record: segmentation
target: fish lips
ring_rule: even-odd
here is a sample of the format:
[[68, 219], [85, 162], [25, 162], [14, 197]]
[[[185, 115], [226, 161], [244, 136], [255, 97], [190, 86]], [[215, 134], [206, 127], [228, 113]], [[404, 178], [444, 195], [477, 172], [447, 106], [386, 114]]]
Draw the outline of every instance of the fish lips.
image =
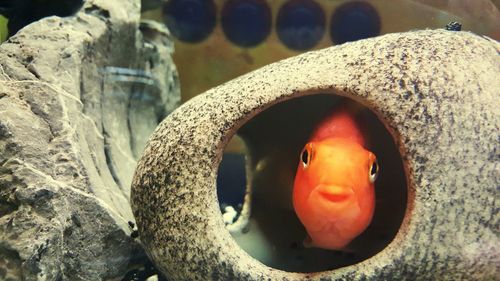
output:
[[350, 187], [335, 185], [323, 184], [319, 184], [314, 190], [320, 197], [332, 203], [343, 203], [349, 201], [354, 195], [354, 190]]

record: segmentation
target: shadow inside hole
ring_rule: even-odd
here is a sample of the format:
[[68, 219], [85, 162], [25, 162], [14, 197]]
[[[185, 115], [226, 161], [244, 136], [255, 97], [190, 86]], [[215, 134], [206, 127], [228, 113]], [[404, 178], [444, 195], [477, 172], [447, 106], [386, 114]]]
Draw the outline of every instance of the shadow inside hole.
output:
[[228, 206], [241, 210], [245, 193], [246, 180], [245, 167], [245, 154], [234, 152], [225, 152], [222, 160], [220, 164], [217, 180], [218, 194], [219, 201], [221, 204], [221, 210]]
[[[243, 200], [245, 184], [252, 185], [252, 210], [249, 224], [243, 233], [231, 233], [238, 244], [254, 258], [271, 267], [287, 271], [302, 272], [314, 272], [334, 269], [354, 264], [373, 256], [387, 246], [393, 239], [400, 227], [406, 210], [407, 198], [406, 180], [400, 154], [390, 134], [376, 116], [368, 108], [360, 112], [360, 119], [370, 145], [369, 149], [377, 155], [381, 171], [376, 183], [376, 206], [373, 220], [369, 227], [348, 246], [349, 251], [335, 251], [316, 248], [304, 248], [302, 243], [307, 233], [295, 214], [292, 204], [293, 183], [300, 152], [315, 127], [335, 106], [343, 98], [329, 94], [318, 94], [291, 99], [277, 104], [248, 121], [237, 133], [244, 142], [247, 148], [239, 154], [239, 161], [231, 160], [229, 154], [224, 155], [218, 177], [218, 191], [219, 201], [223, 204], [230, 193], [241, 201], [231, 203], [236, 205]], [[238, 171], [240, 179], [221, 186], [221, 182], [234, 170]], [[246, 154], [247, 170], [250, 174], [245, 179], [244, 154]], [[239, 166], [228, 169], [227, 164]]]

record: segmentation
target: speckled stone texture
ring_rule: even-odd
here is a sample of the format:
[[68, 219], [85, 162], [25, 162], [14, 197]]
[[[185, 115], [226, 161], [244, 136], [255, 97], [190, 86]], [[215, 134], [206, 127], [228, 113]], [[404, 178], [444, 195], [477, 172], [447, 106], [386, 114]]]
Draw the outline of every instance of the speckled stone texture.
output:
[[[427, 30], [381, 36], [308, 53], [269, 65], [211, 90], [185, 104], [163, 121], [152, 136], [138, 165], [133, 181], [131, 202], [142, 242], [150, 256], [166, 275], [175, 280], [493, 280], [499, 276], [500, 256], [498, 198], [499, 171], [500, 75], [500, 43], [466, 32], [433, 31]], [[281, 271], [266, 266], [252, 258], [237, 245], [224, 226], [218, 204], [215, 185], [218, 165], [225, 145], [238, 128], [253, 117], [272, 105], [291, 98], [317, 93], [330, 93], [350, 97], [368, 106], [383, 120], [399, 147], [407, 174], [409, 186], [407, 212], [396, 238], [380, 253], [360, 263], [335, 270], [307, 274]]]
[[[137, 158], [141, 153], [149, 135], [163, 118], [180, 99], [175, 69], [170, 58], [172, 47], [165, 30], [153, 31], [152, 27], [142, 26], [139, 32], [140, 10], [139, 1], [88, 0], [76, 15], [64, 18], [54, 17], [46, 18], [27, 26], [0, 46], [0, 280], [118, 280], [145, 256], [138, 242], [130, 237], [131, 229], [128, 224], [133, 218], [129, 202], [130, 185]], [[108, 67], [146, 71], [158, 85], [136, 82], [133, 76], [119, 75]]]

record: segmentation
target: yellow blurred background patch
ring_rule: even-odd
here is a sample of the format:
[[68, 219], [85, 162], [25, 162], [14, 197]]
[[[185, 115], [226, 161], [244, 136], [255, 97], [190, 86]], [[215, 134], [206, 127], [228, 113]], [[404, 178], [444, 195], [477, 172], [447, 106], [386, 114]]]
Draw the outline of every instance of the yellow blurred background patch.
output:
[[6, 40], [8, 35], [8, 31], [7, 27], [8, 19], [1, 15], [0, 16], [0, 42], [2, 42]]

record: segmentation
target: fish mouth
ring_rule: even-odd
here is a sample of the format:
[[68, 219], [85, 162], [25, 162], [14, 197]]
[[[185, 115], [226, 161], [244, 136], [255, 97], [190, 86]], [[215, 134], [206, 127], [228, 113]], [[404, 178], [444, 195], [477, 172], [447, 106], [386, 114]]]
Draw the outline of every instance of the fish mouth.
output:
[[329, 201], [334, 202], [336, 203], [345, 201], [354, 195], [353, 188], [334, 185], [320, 185], [318, 186], [317, 186], [316, 190], [320, 196]]

